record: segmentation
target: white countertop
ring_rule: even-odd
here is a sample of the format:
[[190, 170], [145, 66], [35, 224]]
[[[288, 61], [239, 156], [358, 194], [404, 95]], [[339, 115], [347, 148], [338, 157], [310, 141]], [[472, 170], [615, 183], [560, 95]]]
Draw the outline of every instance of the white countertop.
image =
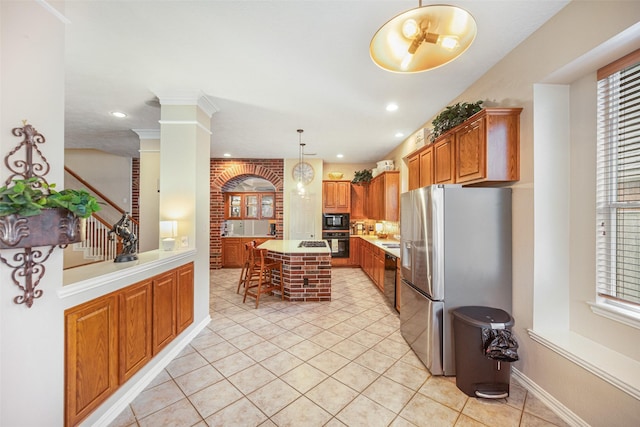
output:
[[384, 250], [385, 252], [398, 258], [400, 258], [400, 248], [390, 248], [384, 245], [387, 244], [398, 244], [401, 243], [397, 240], [388, 238], [384, 239], [378, 237], [374, 235], [351, 235], [351, 237], [358, 237], [371, 243]]
[[269, 240], [257, 246], [259, 248], [268, 250], [279, 253], [290, 253], [297, 254], [295, 253], [330, 254], [330, 249], [328, 246], [324, 247], [299, 247], [300, 243], [308, 240]]

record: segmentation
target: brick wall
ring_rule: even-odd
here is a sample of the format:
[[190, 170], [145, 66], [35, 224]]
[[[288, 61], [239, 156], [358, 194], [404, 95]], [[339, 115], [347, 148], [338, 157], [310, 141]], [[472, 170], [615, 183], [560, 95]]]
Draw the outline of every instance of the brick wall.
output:
[[222, 255], [221, 228], [224, 221], [224, 200], [223, 193], [229, 190], [242, 180], [251, 177], [260, 177], [272, 183], [276, 190], [275, 205], [276, 239], [283, 239], [283, 197], [284, 175], [284, 159], [211, 159], [210, 165], [210, 269], [218, 269], [222, 267]]
[[293, 301], [304, 301], [308, 302], [327, 301], [331, 301], [331, 254], [326, 254], [322, 255], [310, 253], [304, 254], [292, 254], [269, 251], [269, 258], [282, 262], [283, 266], [283, 272], [284, 294], [286, 300]]

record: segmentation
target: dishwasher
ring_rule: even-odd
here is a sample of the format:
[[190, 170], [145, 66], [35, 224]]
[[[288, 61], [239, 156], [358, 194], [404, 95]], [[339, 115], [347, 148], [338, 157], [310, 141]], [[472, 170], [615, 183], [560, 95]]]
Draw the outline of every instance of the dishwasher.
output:
[[396, 297], [397, 257], [396, 257], [387, 253], [386, 252], [385, 257], [384, 284], [384, 293], [387, 300], [393, 309], [397, 311], [396, 306]]

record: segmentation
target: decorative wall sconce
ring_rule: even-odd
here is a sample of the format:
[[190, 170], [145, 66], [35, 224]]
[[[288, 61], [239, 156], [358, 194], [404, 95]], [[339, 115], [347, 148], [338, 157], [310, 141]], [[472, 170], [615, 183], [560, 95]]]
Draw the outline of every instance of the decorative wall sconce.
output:
[[[7, 259], [0, 253], [0, 261], [12, 269], [11, 278], [14, 284], [23, 292], [12, 300], [17, 304], [25, 304], [30, 308], [35, 300], [43, 295], [43, 290], [36, 289], [46, 270], [44, 264], [56, 247], [64, 248], [69, 244], [83, 241], [85, 234], [86, 221], [64, 208], [52, 209], [44, 208], [35, 212], [20, 214], [11, 210], [26, 206], [26, 201], [35, 198], [46, 200], [49, 185], [44, 177], [50, 170], [50, 166], [36, 144], [43, 144], [46, 138], [24, 120], [22, 127], [12, 129], [12, 134], [23, 139], [5, 158], [5, 164], [11, 173], [4, 186], [0, 196], [3, 208], [0, 218], [0, 250], [23, 249]], [[44, 249], [36, 248], [50, 246]], [[21, 181], [16, 185], [15, 180]]]
[[162, 246], [165, 251], [171, 251], [175, 249], [175, 238], [177, 235], [177, 221], [173, 220], [169, 220], [165, 221], [160, 221], [160, 237], [162, 240]]

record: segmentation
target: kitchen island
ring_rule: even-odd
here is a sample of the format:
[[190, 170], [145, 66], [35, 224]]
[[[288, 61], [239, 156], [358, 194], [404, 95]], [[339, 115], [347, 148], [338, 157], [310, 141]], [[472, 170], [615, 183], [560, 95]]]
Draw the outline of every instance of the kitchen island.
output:
[[283, 270], [284, 299], [291, 301], [331, 301], [331, 251], [324, 240], [269, 240], [257, 246], [261, 249], [266, 249], [270, 258], [282, 262]]

